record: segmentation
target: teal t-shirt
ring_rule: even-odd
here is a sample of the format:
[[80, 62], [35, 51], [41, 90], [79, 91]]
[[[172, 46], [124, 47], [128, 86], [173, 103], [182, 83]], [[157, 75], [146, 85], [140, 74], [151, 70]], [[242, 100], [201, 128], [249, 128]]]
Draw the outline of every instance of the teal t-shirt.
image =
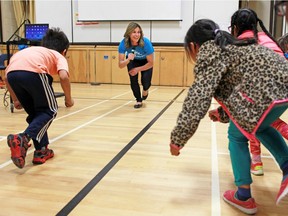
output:
[[124, 39], [121, 41], [118, 47], [118, 52], [122, 54], [125, 54], [126, 56], [130, 53], [134, 52], [135, 56], [134, 60], [142, 60], [146, 59], [147, 56], [153, 53], [154, 53], [154, 49], [152, 44], [148, 38], [143, 37], [144, 42], [144, 46], [143, 47], [139, 46], [135, 46], [129, 47], [130, 48], [125, 47], [125, 43]]

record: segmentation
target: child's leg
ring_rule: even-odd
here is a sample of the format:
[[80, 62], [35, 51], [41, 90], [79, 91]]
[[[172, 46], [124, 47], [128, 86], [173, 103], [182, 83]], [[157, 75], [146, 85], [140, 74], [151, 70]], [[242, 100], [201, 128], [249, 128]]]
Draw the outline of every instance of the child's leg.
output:
[[38, 74], [34, 73], [34, 77], [30, 77], [30, 83], [34, 84], [27, 87], [27, 91], [30, 93], [30, 97], [33, 98], [33, 111], [29, 112], [34, 114], [31, 114], [27, 117], [27, 121], [29, 124], [25, 131], [25, 133], [29, 135], [32, 139], [37, 141], [41, 145], [35, 145], [36, 150], [42, 148], [43, 146], [48, 144], [48, 140], [47, 133], [48, 128], [56, 117], [58, 108], [57, 100], [56, 100], [52, 86], [52, 79], [49, 75], [43, 74]]
[[263, 164], [261, 160], [261, 151], [260, 142], [257, 140], [250, 140], [250, 144], [251, 160], [251, 173], [258, 176], [259, 175], [263, 175]]
[[[53, 101], [54, 93], [52, 87], [52, 77], [50, 77], [45, 74], [39, 75], [36, 73], [24, 71], [16, 71], [8, 74], [8, 80], [11, 86], [22, 106], [28, 114], [26, 121], [30, 124], [24, 133], [16, 134], [10, 134], [7, 138], [7, 143], [10, 148], [11, 152], [11, 157], [15, 165], [20, 168], [24, 168], [25, 162], [26, 152], [30, 146], [29, 142], [31, 138], [35, 140], [43, 133], [43, 128], [46, 129], [44, 124], [46, 118], [48, 123], [52, 119], [46, 116], [54, 116], [54, 114], [57, 110], [57, 101]], [[51, 110], [45, 113], [43, 107], [49, 107], [48, 104], [52, 104], [56, 105], [56, 109]], [[42, 116], [45, 116], [36, 123], [35, 124], [34, 120]], [[52, 94], [52, 100], [47, 101], [47, 97]], [[27, 130], [34, 123], [34, 130]], [[45, 83], [47, 84], [47, 88], [45, 88]], [[40, 78], [42, 76], [43, 80]], [[45, 93], [47, 90], [47, 94]]]
[[278, 204], [288, 193], [288, 147], [286, 143], [283, 138], [277, 130], [270, 125], [274, 121], [272, 120], [279, 118], [280, 115], [286, 111], [287, 107], [277, 107], [279, 108], [274, 108], [268, 115], [259, 128], [259, 129], [256, 134], [257, 137], [262, 143], [270, 152], [274, 157], [283, 173], [283, 178], [281, 184], [280, 189], [277, 196], [276, 203]]
[[261, 151], [260, 142], [257, 140], [250, 140], [250, 150], [252, 157], [252, 162], [261, 162]]
[[288, 140], [288, 124], [279, 118], [270, 125], [273, 127], [281, 133], [284, 138]]
[[229, 148], [233, 172], [236, 186], [246, 185], [250, 185], [252, 182], [252, 180], [250, 172], [250, 167], [251, 161], [250, 154], [248, 146], [248, 140], [239, 130], [231, 120], [229, 126], [228, 130]]
[[28, 134], [30, 138], [31, 138], [40, 142], [43, 136], [56, 116], [57, 114], [58, 106], [57, 101], [54, 95], [54, 91], [52, 85], [53, 78], [49, 75], [23, 71], [13, 72], [8, 74], [9, 82], [17, 97], [20, 102], [28, 115], [26, 119], [27, 123], [29, 124], [24, 133]]
[[35, 139], [33, 139], [33, 143], [36, 150], [41, 150], [46, 148], [49, 143], [49, 141], [47, 131], [43, 134], [42, 140], [41, 138], [40, 142]]
[[34, 152], [33, 161], [32, 159], [33, 164], [43, 164], [49, 159], [53, 157], [54, 157], [54, 152], [53, 150], [48, 148], [48, 145], [49, 143], [47, 131], [46, 131], [43, 136], [40, 142], [36, 141], [38, 140], [33, 140], [34, 145], [36, 150]]
[[229, 147], [230, 155], [233, 171], [236, 186], [238, 186], [237, 191], [233, 190], [229, 190], [224, 192], [223, 197], [224, 201], [237, 208], [243, 212], [247, 214], [255, 214], [257, 211], [257, 207], [255, 201], [251, 196], [250, 184], [252, 183], [252, 180], [250, 172], [250, 166], [251, 162], [249, 149], [248, 146], [248, 140], [238, 129], [231, 120], [228, 129]]
[[288, 149], [287, 145], [285, 141], [279, 132], [274, 128], [271, 125], [272, 122], [284, 113], [287, 108], [288, 107], [276, 107], [268, 114], [266, 118], [260, 126], [256, 134], [256, 135], [259, 140], [270, 152], [274, 157], [280, 167], [284, 162], [288, 161]]

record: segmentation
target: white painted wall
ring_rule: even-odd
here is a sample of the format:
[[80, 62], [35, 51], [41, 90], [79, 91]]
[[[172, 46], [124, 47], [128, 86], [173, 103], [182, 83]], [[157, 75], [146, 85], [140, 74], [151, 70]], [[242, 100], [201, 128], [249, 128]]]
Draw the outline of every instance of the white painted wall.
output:
[[[99, 22], [99, 24], [89, 25], [76, 25], [78, 18], [77, 0], [35, 0], [36, 10], [36, 23], [49, 23], [51, 27], [60, 27], [67, 35], [70, 41], [74, 43], [118, 43], [122, 38], [129, 21], [121, 21]], [[224, 0], [220, 1], [214, 0], [181, 0], [181, 13], [182, 21], [137, 21], [143, 29], [144, 35], [150, 39], [154, 43], [182, 43], [185, 35], [189, 27], [199, 18], [210, 18], [217, 22], [221, 27], [221, 29], [226, 30], [229, 25], [231, 15], [238, 9], [239, 1], [237, 0]], [[136, 11], [133, 8], [136, 4], [131, 0], [131, 11]], [[85, 0], [89, 3], [90, 0]], [[158, 9], [161, 13], [161, 8]]]

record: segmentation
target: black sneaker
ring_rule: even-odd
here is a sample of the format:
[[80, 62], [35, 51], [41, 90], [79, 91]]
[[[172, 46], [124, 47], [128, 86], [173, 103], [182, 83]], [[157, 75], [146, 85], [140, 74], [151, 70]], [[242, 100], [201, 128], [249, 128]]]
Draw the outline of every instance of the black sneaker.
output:
[[147, 89], [147, 95], [145, 97], [142, 92], [143, 97], [142, 95], [142, 100], [146, 100], [148, 96], [149, 93]]
[[142, 103], [141, 102], [137, 102], [134, 106], [135, 109], [141, 108], [142, 107]]

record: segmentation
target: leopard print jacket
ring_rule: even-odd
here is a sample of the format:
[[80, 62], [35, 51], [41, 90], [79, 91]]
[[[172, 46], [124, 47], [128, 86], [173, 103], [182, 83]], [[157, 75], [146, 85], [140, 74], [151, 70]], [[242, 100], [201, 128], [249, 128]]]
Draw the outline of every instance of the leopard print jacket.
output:
[[[219, 46], [212, 41], [207, 41], [201, 46], [197, 55], [196, 64], [194, 69], [195, 77], [195, 81], [189, 89], [188, 93], [184, 101], [182, 109], [178, 116], [176, 125], [171, 134], [171, 143], [181, 146], [184, 146], [196, 131], [201, 120], [209, 110], [211, 103], [213, 97], [224, 106], [225, 106], [230, 116], [246, 131], [251, 132], [256, 125], [264, 111], [268, 108], [272, 101], [288, 98], [288, 61], [283, 57], [266, 47], [260, 45], [238, 46], [230, 45], [226, 46], [226, 50], [221, 50]], [[221, 122], [225, 123], [229, 122], [229, 116], [220, 107], [218, 110], [220, 114]]]

